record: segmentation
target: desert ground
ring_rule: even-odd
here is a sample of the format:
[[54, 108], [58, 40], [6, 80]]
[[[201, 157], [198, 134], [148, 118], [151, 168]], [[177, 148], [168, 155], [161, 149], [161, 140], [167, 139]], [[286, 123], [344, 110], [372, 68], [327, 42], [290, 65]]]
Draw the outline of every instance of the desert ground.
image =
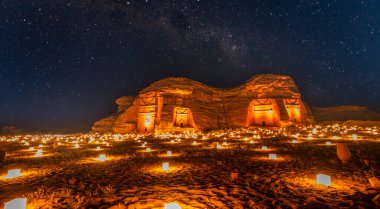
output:
[[[345, 127], [337, 125], [328, 126], [318, 126], [266, 129], [259, 128], [228, 130], [199, 133], [144, 135], [131, 134], [125, 135], [74, 134], [68, 135], [30, 135], [4, 136], [0, 138], [0, 149], [7, 152], [3, 167], [0, 171], [0, 206], [16, 198], [27, 198], [27, 208], [174, 208], [243, 208], [380, 208], [380, 192], [378, 179], [380, 172], [380, 129], [376, 127]], [[336, 153], [338, 143], [347, 143], [352, 157], [344, 165]], [[317, 184], [316, 174], [324, 174], [331, 177], [331, 186]], [[21, 169], [21, 175], [10, 179], [7, 172], [12, 169]], [[169, 163], [169, 170], [163, 170], [163, 163]], [[276, 154], [276, 159], [269, 159], [269, 154]], [[102, 160], [98, 158], [103, 154], [107, 157]], [[37, 152], [42, 153], [38, 158]]]

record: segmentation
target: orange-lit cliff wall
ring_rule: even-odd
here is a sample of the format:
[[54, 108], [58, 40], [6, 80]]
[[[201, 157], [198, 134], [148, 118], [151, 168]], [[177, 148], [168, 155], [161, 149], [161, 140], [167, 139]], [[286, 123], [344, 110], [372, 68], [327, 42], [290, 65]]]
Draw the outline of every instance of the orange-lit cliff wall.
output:
[[140, 133], [154, 133], [155, 126], [158, 108], [157, 109], [158, 104], [158, 100], [156, 96], [153, 94], [144, 94], [139, 96], [139, 103], [137, 117], [137, 132]]
[[173, 110], [173, 125], [179, 127], [187, 127], [189, 124], [188, 119], [189, 121], [189, 108], [177, 107], [176, 106]]
[[[196, 128], [194, 122], [192, 113], [189, 107], [187, 95], [189, 93], [185, 91], [161, 92], [148, 91], [144, 94], [146, 98], [141, 103], [139, 113], [139, 119], [137, 131], [139, 133], [146, 133], [144, 132], [153, 133], [174, 132], [179, 131], [192, 130]], [[149, 107], [149, 110], [141, 108], [141, 106]], [[148, 118], [154, 116], [154, 120], [149, 120]], [[147, 100], [148, 97], [152, 97], [150, 101]], [[153, 97], [157, 98], [154, 103]]]
[[134, 105], [132, 105], [118, 115], [113, 125], [111, 130], [115, 133], [119, 133], [123, 134], [132, 132], [137, 129], [136, 128], [138, 111], [138, 106]]
[[286, 108], [289, 118], [289, 120], [293, 122], [300, 123], [302, 122], [301, 108], [301, 100], [299, 99], [284, 99], [283, 102]]
[[247, 119], [247, 126], [280, 126], [280, 112], [278, 106], [273, 99], [254, 99], [250, 104], [248, 108]]
[[[266, 126], [287, 126], [295, 123], [304, 124], [313, 122], [313, 118], [309, 109], [306, 104], [302, 101], [300, 92], [292, 79], [288, 76], [272, 75], [258, 75], [253, 77], [244, 84], [235, 88], [221, 89], [208, 86], [199, 82], [184, 78], [167, 78], [156, 82], [141, 91], [131, 104], [129, 97], [120, 100], [120, 107], [118, 112], [108, 117], [96, 122], [92, 129], [97, 132], [103, 132], [126, 133], [134, 131], [142, 133], [180, 132], [190, 130], [196, 130], [205, 131], [215, 129], [221, 129], [251, 126], [262, 126], [264, 120]], [[184, 111], [178, 114], [178, 108]]]

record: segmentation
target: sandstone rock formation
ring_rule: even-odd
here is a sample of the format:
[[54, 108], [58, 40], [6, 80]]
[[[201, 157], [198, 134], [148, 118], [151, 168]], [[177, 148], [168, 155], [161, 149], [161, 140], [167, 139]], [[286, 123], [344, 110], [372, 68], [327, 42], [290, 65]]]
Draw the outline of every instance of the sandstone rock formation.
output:
[[294, 81], [288, 76], [266, 74], [254, 76], [243, 85], [234, 88], [222, 89], [211, 87], [196, 81], [185, 78], [174, 78], [172, 77], [160, 80], [143, 89], [136, 98], [130, 96], [117, 99], [118, 109], [117, 113], [101, 120], [96, 122], [92, 128], [93, 131], [104, 133], [110, 132], [117, 133], [128, 133], [133, 132], [144, 133], [181, 132], [189, 130], [198, 130], [202, 131], [214, 129], [220, 129], [253, 126], [274, 126], [279, 127], [289, 125], [296, 123], [301, 124], [313, 123], [313, 117], [307, 105], [302, 101], [300, 93]]

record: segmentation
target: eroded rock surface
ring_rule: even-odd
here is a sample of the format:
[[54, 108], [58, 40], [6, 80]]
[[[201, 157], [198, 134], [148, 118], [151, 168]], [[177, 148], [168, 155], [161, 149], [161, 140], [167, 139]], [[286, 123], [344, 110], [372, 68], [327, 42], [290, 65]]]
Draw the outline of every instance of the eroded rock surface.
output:
[[296, 123], [301, 124], [313, 123], [313, 118], [311, 112], [307, 105], [302, 101], [300, 93], [293, 79], [288, 76], [266, 74], [251, 77], [246, 83], [234, 88], [222, 89], [208, 86], [199, 82], [184, 78], [177, 78], [171, 77], [157, 81], [146, 88], [140, 91], [138, 97], [122, 97], [116, 100], [118, 107], [118, 112], [110, 116], [95, 123], [92, 130], [96, 132], [100, 132], [127, 133], [136, 131], [142, 133], [174, 132], [192, 130], [206, 130], [253, 126], [284, 126]]

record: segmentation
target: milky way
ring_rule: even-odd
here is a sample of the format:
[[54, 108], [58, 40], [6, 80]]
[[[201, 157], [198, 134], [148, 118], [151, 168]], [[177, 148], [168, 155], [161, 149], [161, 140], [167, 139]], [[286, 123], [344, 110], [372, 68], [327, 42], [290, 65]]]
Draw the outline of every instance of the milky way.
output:
[[0, 0], [0, 125], [13, 125], [27, 130], [68, 132], [89, 130], [92, 122], [112, 112], [115, 108], [114, 99], [123, 95], [137, 95], [138, 91], [153, 82], [169, 76], [187, 77], [217, 87], [229, 87], [239, 85], [254, 75], [262, 73], [286, 74], [293, 77], [310, 106], [332, 106], [348, 104], [364, 105], [380, 110], [380, 97], [378, 93], [380, 78], [380, 4], [376, 1], [268, 1], [242, 1], [190, 0], [186, 1], [150, 0], [127, 1], [121, 0], [77, 0], [73, 1], [23, 0]]

